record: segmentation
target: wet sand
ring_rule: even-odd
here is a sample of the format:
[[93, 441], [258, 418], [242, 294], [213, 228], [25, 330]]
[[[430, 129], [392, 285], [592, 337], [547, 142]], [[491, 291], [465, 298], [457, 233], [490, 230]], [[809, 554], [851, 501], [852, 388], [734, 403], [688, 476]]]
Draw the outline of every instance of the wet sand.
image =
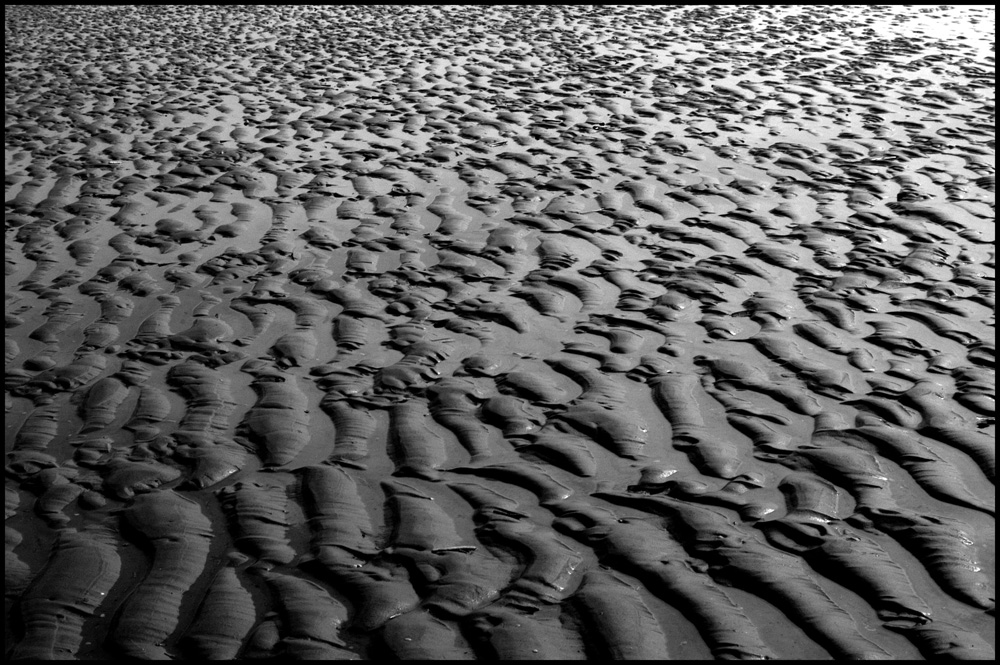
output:
[[441, 659], [994, 658], [994, 10], [981, 7], [17, 7], [6, 9], [6, 647], [8, 658]]

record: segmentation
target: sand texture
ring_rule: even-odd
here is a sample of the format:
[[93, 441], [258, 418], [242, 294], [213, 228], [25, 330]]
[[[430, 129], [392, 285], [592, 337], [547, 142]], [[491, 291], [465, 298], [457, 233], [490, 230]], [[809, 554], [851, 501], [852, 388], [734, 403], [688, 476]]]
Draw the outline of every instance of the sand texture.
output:
[[5, 17], [6, 657], [17, 659], [884, 659], [994, 659], [994, 9], [958, 6], [39, 6], [8, 6]]

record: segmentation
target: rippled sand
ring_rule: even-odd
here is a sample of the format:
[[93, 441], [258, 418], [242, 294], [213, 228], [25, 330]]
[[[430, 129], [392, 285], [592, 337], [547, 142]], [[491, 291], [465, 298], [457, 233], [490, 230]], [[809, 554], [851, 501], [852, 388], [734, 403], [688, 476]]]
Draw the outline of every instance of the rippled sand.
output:
[[994, 10], [990, 7], [74, 7], [15, 7], [6, 9], [6, 651], [10, 658], [431, 659], [994, 658]]

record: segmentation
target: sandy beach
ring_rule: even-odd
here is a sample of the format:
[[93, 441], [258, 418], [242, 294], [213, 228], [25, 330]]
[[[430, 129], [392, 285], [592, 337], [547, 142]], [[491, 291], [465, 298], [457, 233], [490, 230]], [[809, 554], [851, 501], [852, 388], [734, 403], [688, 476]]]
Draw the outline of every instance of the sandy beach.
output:
[[992, 6], [20, 6], [5, 8], [5, 251], [6, 657], [13, 659], [341, 660], [995, 659], [995, 552], [995, 11]]

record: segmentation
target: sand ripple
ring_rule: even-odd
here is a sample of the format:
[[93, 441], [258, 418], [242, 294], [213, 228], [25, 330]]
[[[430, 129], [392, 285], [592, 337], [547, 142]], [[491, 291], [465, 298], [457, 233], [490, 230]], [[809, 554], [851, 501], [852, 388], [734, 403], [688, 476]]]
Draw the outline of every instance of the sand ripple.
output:
[[993, 658], [995, 470], [993, 8], [525, 6], [8, 7], [5, 17], [7, 653], [14, 658], [429, 659]]

